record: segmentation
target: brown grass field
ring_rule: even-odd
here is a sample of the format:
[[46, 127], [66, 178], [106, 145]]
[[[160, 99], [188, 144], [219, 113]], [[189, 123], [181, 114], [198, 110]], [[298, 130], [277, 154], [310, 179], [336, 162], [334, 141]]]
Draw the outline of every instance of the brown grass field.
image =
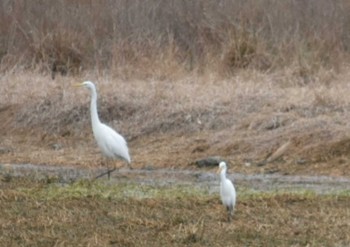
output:
[[[86, 80], [95, 81], [98, 91], [98, 106], [101, 119], [127, 138], [134, 169], [163, 169], [212, 170], [196, 167], [196, 160], [218, 155], [229, 163], [229, 171], [242, 174], [269, 174], [350, 177], [350, 86], [349, 81], [350, 5], [348, 0], [332, 1], [223, 0], [177, 1], [145, 0], [121, 1], [15, 0], [0, 2], [0, 141], [0, 164], [30, 164], [94, 168], [106, 165], [93, 139], [90, 122], [89, 105], [90, 96], [88, 90], [72, 88], [72, 84]], [[54, 179], [21, 178], [8, 176], [6, 171], [1, 171], [0, 192], [0, 246], [350, 246], [350, 196], [347, 190], [325, 195], [307, 191], [250, 192], [249, 188], [239, 189], [237, 209], [232, 224], [226, 223], [224, 210], [217, 194], [181, 186], [155, 187], [138, 184], [80, 181], [62, 186]]]

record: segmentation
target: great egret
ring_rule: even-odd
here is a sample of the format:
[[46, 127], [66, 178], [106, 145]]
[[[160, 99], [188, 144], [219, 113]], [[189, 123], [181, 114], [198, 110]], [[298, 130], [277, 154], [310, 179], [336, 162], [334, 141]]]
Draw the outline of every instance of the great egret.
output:
[[[120, 159], [125, 160], [130, 168], [131, 168], [130, 164], [131, 160], [129, 154], [127, 144], [124, 138], [118, 133], [108, 126], [102, 123], [99, 118], [97, 110], [97, 95], [96, 88], [93, 82], [89, 81], [84, 81], [83, 83], [75, 84], [74, 87], [84, 87], [89, 89], [91, 93], [91, 103], [90, 107], [91, 115], [91, 119], [93, 134], [98, 145], [103, 154], [107, 157], [113, 159]], [[110, 178], [110, 173], [117, 169], [114, 167], [106, 172], [99, 175], [95, 178], [98, 178], [108, 174], [108, 178]]]
[[228, 214], [228, 222], [229, 220], [230, 222], [234, 212], [234, 208], [236, 203], [236, 191], [234, 186], [231, 180], [227, 179], [226, 176], [227, 167], [225, 162], [221, 161], [223, 162], [220, 162], [219, 167], [217, 173], [220, 173], [220, 180], [221, 178], [220, 187], [220, 194], [223, 205], [226, 207]]

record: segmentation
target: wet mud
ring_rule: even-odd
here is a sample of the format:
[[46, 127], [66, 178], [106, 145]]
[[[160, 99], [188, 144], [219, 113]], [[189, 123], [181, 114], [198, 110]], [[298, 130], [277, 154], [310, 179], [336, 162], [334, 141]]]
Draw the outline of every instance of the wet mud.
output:
[[[237, 190], [246, 190], [259, 192], [288, 191], [296, 192], [301, 191], [310, 191], [319, 194], [332, 194], [346, 191], [350, 191], [350, 179], [345, 177], [317, 176], [296, 176], [276, 174], [261, 174], [249, 175], [236, 173], [227, 175], [232, 180], [233, 180]], [[105, 180], [112, 184], [121, 183], [133, 183], [158, 187], [179, 186], [187, 186], [208, 191], [208, 193], [217, 193], [219, 185], [219, 179], [215, 169], [203, 171], [193, 170], [157, 169], [132, 169], [122, 168], [112, 173], [111, 177], [108, 181], [107, 176], [99, 179]], [[40, 180], [45, 179], [58, 183], [65, 184], [74, 182], [83, 179], [93, 180], [99, 174], [106, 171], [105, 169], [94, 169], [60, 166], [51, 166], [27, 164], [0, 164], [0, 174], [3, 179], [7, 177], [19, 177], [26, 176], [31, 178]]]

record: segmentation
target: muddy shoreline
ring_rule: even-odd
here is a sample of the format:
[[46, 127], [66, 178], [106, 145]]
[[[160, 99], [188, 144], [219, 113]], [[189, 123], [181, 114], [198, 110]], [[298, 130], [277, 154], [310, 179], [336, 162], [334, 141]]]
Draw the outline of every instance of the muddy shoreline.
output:
[[[233, 180], [238, 190], [246, 190], [260, 192], [287, 191], [297, 192], [298, 191], [310, 191], [319, 194], [331, 194], [338, 193], [350, 190], [350, 179], [345, 177], [317, 176], [296, 176], [276, 174], [258, 174], [250, 175], [236, 173], [227, 175]], [[116, 183], [135, 183], [159, 187], [164, 187], [176, 185], [183, 186], [190, 186], [208, 191], [208, 193], [215, 193], [218, 191], [219, 179], [214, 169], [213, 171], [184, 170], [168, 169], [136, 169], [130, 170], [126, 168], [122, 168], [113, 173], [109, 182], [113, 184]], [[24, 164], [0, 164], [0, 176], [22, 177], [25, 176], [35, 179], [50, 179], [58, 183], [67, 184], [82, 179], [92, 179], [98, 174], [106, 170], [103, 169], [93, 169], [73, 167]], [[107, 180], [107, 177], [101, 179]]]

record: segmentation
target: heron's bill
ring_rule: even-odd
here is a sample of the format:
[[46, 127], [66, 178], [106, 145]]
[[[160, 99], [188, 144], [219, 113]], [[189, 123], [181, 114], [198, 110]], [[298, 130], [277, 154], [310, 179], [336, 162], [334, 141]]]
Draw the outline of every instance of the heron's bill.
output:
[[71, 86], [75, 87], [79, 87], [83, 86], [83, 83], [76, 83], [78, 84], [74, 84]]
[[216, 173], [219, 174], [221, 172], [222, 168], [220, 167], [218, 168]]

